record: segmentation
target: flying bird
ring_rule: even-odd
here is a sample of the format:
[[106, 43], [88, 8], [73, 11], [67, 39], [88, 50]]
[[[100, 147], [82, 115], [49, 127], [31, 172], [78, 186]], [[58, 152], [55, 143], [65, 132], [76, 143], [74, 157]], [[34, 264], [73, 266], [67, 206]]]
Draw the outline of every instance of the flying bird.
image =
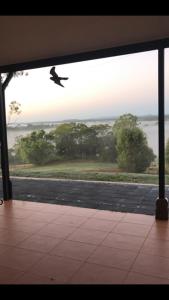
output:
[[69, 78], [67, 77], [60, 77], [56, 74], [55, 69], [55, 67], [52, 67], [50, 71], [50, 74], [53, 76], [49, 78], [52, 80], [57, 84], [63, 87], [64, 87], [61, 83], [60, 81], [62, 80], [66, 80]]

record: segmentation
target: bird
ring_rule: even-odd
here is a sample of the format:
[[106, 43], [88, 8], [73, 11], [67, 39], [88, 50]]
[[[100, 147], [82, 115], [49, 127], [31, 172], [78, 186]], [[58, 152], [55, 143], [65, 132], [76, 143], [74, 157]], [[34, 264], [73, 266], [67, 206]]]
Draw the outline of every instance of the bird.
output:
[[57, 84], [63, 87], [64, 87], [61, 83], [60, 81], [62, 80], [66, 80], [69, 78], [67, 77], [60, 77], [56, 74], [55, 69], [55, 67], [52, 67], [50, 71], [50, 74], [53, 76], [49, 78], [52, 80]]

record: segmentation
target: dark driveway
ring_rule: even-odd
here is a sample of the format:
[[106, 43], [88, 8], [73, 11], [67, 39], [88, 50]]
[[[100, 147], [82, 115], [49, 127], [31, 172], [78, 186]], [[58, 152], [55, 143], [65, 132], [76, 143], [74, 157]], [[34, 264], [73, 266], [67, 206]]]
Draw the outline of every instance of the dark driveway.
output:
[[[31, 179], [12, 178], [13, 190], [13, 199], [32, 201], [46, 202], [55, 204], [59, 204], [77, 206], [100, 209], [125, 212], [142, 213], [152, 215], [155, 213], [155, 201], [158, 195], [158, 186], [154, 185], [131, 184], [84, 181], [64, 180]], [[2, 182], [0, 182], [0, 194], [2, 198]], [[166, 194], [169, 193], [169, 186], [166, 189]]]

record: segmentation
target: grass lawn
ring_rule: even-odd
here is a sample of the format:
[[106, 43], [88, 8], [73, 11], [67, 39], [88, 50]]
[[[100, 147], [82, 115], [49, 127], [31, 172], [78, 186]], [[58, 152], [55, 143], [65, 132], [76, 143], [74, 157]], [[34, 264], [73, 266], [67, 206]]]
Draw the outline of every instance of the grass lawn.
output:
[[[44, 166], [22, 165], [10, 165], [10, 175], [12, 176], [39, 177], [48, 178], [73, 179], [105, 181], [119, 182], [150, 183], [154, 184], [158, 184], [158, 175], [154, 174], [125, 173], [118, 169], [117, 164], [106, 162], [82, 161], [70, 161], [66, 162], [61, 162]], [[169, 176], [166, 176], [166, 183], [169, 184]]]

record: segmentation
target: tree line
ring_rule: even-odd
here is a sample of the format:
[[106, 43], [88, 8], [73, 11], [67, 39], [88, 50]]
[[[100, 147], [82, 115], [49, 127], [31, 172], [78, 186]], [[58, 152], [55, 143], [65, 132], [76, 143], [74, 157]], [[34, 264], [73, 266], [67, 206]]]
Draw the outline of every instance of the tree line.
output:
[[154, 160], [156, 156], [148, 145], [146, 136], [142, 129], [139, 126], [137, 117], [130, 114], [126, 114], [119, 117], [115, 122], [113, 126], [107, 124], [103, 124], [88, 126], [83, 123], [65, 123], [58, 126], [54, 129], [47, 133], [43, 129], [34, 131], [24, 137], [18, 137], [16, 143], [13, 148], [9, 150], [9, 156], [11, 163], [30, 163], [36, 165], [43, 165], [54, 162], [65, 160], [96, 160], [113, 162], [118, 164], [118, 167], [127, 172], [144, 172]]

